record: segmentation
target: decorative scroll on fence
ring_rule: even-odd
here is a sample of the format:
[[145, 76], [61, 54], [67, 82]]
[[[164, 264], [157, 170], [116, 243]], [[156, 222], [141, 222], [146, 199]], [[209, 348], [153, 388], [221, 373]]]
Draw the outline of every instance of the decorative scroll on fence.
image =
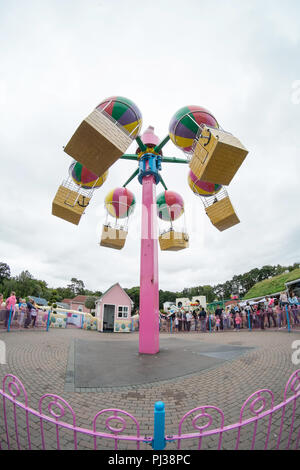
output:
[[271, 390], [263, 389], [252, 394], [244, 403], [241, 409], [238, 422], [231, 425], [225, 425], [225, 415], [220, 408], [213, 406], [200, 406], [186, 413], [180, 421], [177, 433], [171, 435], [165, 433], [165, 411], [163, 402], [156, 402], [154, 409], [154, 420], [153, 437], [145, 436], [137, 419], [128, 412], [113, 408], [102, 410], [95, 415], [90, 430], [76, 425], [76, 414], [66, 400], [54, 394], [45, 394], [39, 399], [38, 412], [29, 406], [27, 393], [21, 381], [13, 375], [9, 374], [4, 377], [0, 395], [2, 402], [0, 409], [0, 449], [75, 449], [147, 449], [150, 444], [154, 450], [171, 449], [247, 449], [251, 450], [284, 449], [298, 449], [300, 441], [300, 415], [296, 400], [300, 398], [300, 369], [292, 374], [286, 385], [282, 402], [274, 406], [274, 396]]

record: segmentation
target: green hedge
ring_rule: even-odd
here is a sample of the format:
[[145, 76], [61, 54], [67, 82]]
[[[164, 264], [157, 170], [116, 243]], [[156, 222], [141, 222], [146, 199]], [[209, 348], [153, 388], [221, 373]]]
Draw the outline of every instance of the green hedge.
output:
[[268, 295], [282, 291], [286, 289], [285, 284], [286, 283], [300, 278], [300, 267], [288, 273], [282, 274], [274, 277], [270, 279], [267, 279], [256, 284], [250, 289], [244, 297], [244, 299], [248, 299]]

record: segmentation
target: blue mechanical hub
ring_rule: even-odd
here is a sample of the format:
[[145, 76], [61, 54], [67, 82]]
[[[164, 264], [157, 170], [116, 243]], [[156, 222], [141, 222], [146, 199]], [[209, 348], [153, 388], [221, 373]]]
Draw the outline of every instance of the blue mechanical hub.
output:
[[155, 182], [157, 185], [160, 181], [160, 177], [159, 172], [161, 169], [161, 163], [162, 159], [161, 155], [157, 155], [152, 153], [144, 153], [146, 154], [142, 155], [139, 161], [139, 170], [138, 179], [141, 185], [144, 176], [153, 175], [155, 178]]

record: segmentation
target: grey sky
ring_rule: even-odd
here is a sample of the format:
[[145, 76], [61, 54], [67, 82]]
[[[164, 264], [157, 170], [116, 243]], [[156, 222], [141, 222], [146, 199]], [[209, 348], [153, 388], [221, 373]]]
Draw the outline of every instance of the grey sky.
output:
[[[183, 196], [186, 207], [187, 228], [191, 236], [189, 249], [176, 253], [159, 253], [161, 289], [180, 290], [188, 286], [224, 282], [233, 276], [265, 264], [289, 264], [300, 260], [299, 237], [299, 146], [300, 84], [299, 48], [300, 38], [300, 5], [298, 1], [265, 1], [247, 0], [175, 1], [168, 0], [147, 2], [110, 0], [0, 0], [0, 137], [1, 181], [0, 216], [0, 261], [9, 263], [13, 276], [26, 269], [52, 287], [67, 285], [72, 276], [82, 279], [88, 288], [104, 290], [117, 281], [124, 287], [138, 286], [140, 249], [137, 233], [140, 229], [140, 211], [138, 207], [131, 219], [129, 236], [124, 249], [119, 252], [99, 247], [100, 232], [105, 218], [103, 202], [108, 190], [123, 185], [135, 168], [135, 162], [118, 161], [111, 169], [106, 183], [97, 191], [78, 227], [50, 215], [52, 200], [72, 161], [62, 150], [79, 124], [103, 98], [113, 95], [127, 96], [137, 104], [143, 115], [143, 129], [152, 124], [160, 138], [165, 137], [171, 117], [180, 107], [190, 104], [202, 105], [212, 111], [222, 126], [240, 138], [250, 153], [228, 189], [231, 200], [241, 221], [239, 225], [221, 233], [210, 224], [201, 201], [193, 195], [187, 184], [188, 167], [164, 164], [162, 175], [169, 188], [176, 190]], [[182, 153], [170, 141], [164, 149], [164, 155], [181, 157]], [[136, 180], [129, 187], [141, 202], [141, 187]]]

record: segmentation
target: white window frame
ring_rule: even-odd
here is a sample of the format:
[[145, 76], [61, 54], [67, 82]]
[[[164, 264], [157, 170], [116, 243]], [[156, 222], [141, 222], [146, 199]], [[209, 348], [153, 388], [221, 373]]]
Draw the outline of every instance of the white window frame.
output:
[[[127, 305], [118, 305], [117, 318], [118, 319], [128, 319], [129, 317], [129, 306]], [[119, 309], [122, 308], [122, 312], [122, 316], [119, 316]], [[123, 309], [127, 309], [127, 316], [124, 316], [124, 311]]]

